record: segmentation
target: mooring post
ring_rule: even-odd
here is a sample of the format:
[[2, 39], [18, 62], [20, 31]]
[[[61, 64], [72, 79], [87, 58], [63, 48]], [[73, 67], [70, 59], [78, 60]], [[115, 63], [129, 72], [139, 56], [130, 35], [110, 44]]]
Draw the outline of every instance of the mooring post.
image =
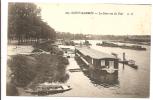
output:
[[75, 47], [74, 51], [75, 57], [76, 55], [76, 49]]
[[125, 58], [125, 52], [123, 52], [123, 70], [124, 68], [124, 64], [126, 59]]

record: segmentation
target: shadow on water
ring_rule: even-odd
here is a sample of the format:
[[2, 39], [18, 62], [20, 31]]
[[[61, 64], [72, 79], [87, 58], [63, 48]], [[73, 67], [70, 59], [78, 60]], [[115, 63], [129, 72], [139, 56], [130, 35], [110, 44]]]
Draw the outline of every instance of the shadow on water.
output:
[[101, 86], [105, 88], [114, 87], [118, 87], [119, 83], [118, 76], [118, 70], [117, 70], [113, 73], [109, 73], [105, 70], [92, 69], [88, 67], [85, 64], [79, 57], [75, 57], [75, 59], [78, 64], [82, 70], [82, 71], [84, 74], [84, 75], [88, 77], [92, 84], [94, 84], [94, 86]]
[[118, 77], [118, 71], [113, 72], [115, 73], [110, 73], [112, 74], [105, 72], [107, 71], [99, 70], [87, 70], [89, 71], [84, 71], [84, 73], [91, 81], [95, 86], [99, 85], [104, 87], [107, 88], [111, 87], [115, 87], [119, 84]]
[[[70, 91], [68, 90], [62, 90], [64, 91], [60, 91], [48, 92], [39, 92], [41, 93], [38, 92], [37, 94], [33, 93], [33, 95], [44, 96], [57, 94], [63, 93], [67, 91]], [[70, 90], [71, 90], [71, 89], [70, 88]]]

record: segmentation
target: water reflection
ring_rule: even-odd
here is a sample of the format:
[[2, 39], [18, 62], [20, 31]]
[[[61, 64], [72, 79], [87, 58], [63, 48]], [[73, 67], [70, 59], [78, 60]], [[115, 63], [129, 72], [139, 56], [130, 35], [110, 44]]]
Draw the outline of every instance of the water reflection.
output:
[[123, 56], [123, 52], [127, 53], [126, 54], [126, 58], [128, 59], [132, 59], [136, 61], [136, 64], [140, 67], [136, 70], [126, 65], [123, 68], [123, 64], [119, 64], [119, 70], [112, 74], [110, 74], [104, 71], [89, 70], [89, 69], [79, 58], [75, 57], [75, 60], [70, 58], [69, 60], [70, 64], [69, 63], [68, 69], [80, 69], [78, 68], [82, 69], [74, 73], [70, 72], [70, 77], [68, 81], [68, 84], [70, 84], [72, 88], [72, 90], [71, 91], [60, 94], [55, 95], [58, 96], [91, 96], [111, 97], [148, 97], [149, 93], [149, 84], [150, 56], [149, 58], [150, 52], [150, 47], [148, 46], [144, 46], [148, 49], [145, 51], [140, 51], [117, 48], [105, 47], [100, 46], [96, 46], [96, 42], [97, 43], [102, 41], [96, 41], [94, 40], [89, 42], [92, 44], [91, 48], [110, 54], [113, 52], [119, 55], [117, 56], [120, 58], [124, 57]]
[[95, 85], [95, 86], [97, 85], [102, 86], [106, 88], [113, 87], [117, 87], [119, 83], [118, 76], [118, 70], [117, 70], [113, 73], [109, 73], [105, 70], [96, 69], [88, 68], [85, 64], [79, 57], [75, 57], [75, 59], [78, 64], [82, 70], [85, 76], [86, 76], [90, 79], [91, 83]]
[[102, 86], [106, 88], [112, 87], [116, 87], [119, 83], [118, 78], [118, 71], [113, 72], [115, 73], [110, 73], [112, 74], [105, 72], [107, 71], [101, 70], [87, 70], [89, 71], [84, 71], [84, 74], [90, 79], [93, 84], [95, 84], [95, 86], [98, 85]]

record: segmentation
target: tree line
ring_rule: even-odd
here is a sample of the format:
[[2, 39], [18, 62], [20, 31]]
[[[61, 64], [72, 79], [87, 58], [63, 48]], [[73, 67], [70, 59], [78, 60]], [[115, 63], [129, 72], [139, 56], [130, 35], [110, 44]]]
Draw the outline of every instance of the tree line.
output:
[[77, 33], [73, 34], [75, 33], [65, 32], [57, 32], [57, 39], [70, 40], [118, 40], [127, 41], [131, 41], [146, 42], [150, 42], [150, 35], [104, 35], [90, 34], [85, 34]]
[[70, 40], [82, 40], [86, 38], [86, 35], [80, 33], [76, 34], [75, 34], [68, 32], [57, 32], [57, 37], [56, 35], [57, 39]]
[[27, 43], [31, 42], [31, 43], [35, 42], [37, 43], [44, 39], [47, 40], [55, 40], [56, 38], [56, 34], [55, 30], [51, 27], [45, 22], [41, 19], [41, 9], [37, 7], [38, 6], [32, 3], [9, 3], [8, 10], [8, 37], [9, 43], [13, 40], [17, 40], [17, 43], [20, 44]]

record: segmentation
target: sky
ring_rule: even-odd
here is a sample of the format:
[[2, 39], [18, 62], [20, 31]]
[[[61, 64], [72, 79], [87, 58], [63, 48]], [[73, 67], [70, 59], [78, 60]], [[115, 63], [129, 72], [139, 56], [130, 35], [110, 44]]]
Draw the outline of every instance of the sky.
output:
[[[68, 4], [60, 3], [36, 3], [37, 6], [41, 8], [41, 13], [42, 19], [46, 22], [53, 28], [57, 31], [62, 32], [68, 32], [76, 34], [77, 33], [88, 34], [109, 35], [150, 35], [151, 29], [151, 5], [123, 5], [115, 4], [117, 5], [109, 4], [82, 4], [74, 4], [66, 3]], [[80, 13], [85, 13], [87, 12], [92, 12], [92, 14], [82, 14]]]

